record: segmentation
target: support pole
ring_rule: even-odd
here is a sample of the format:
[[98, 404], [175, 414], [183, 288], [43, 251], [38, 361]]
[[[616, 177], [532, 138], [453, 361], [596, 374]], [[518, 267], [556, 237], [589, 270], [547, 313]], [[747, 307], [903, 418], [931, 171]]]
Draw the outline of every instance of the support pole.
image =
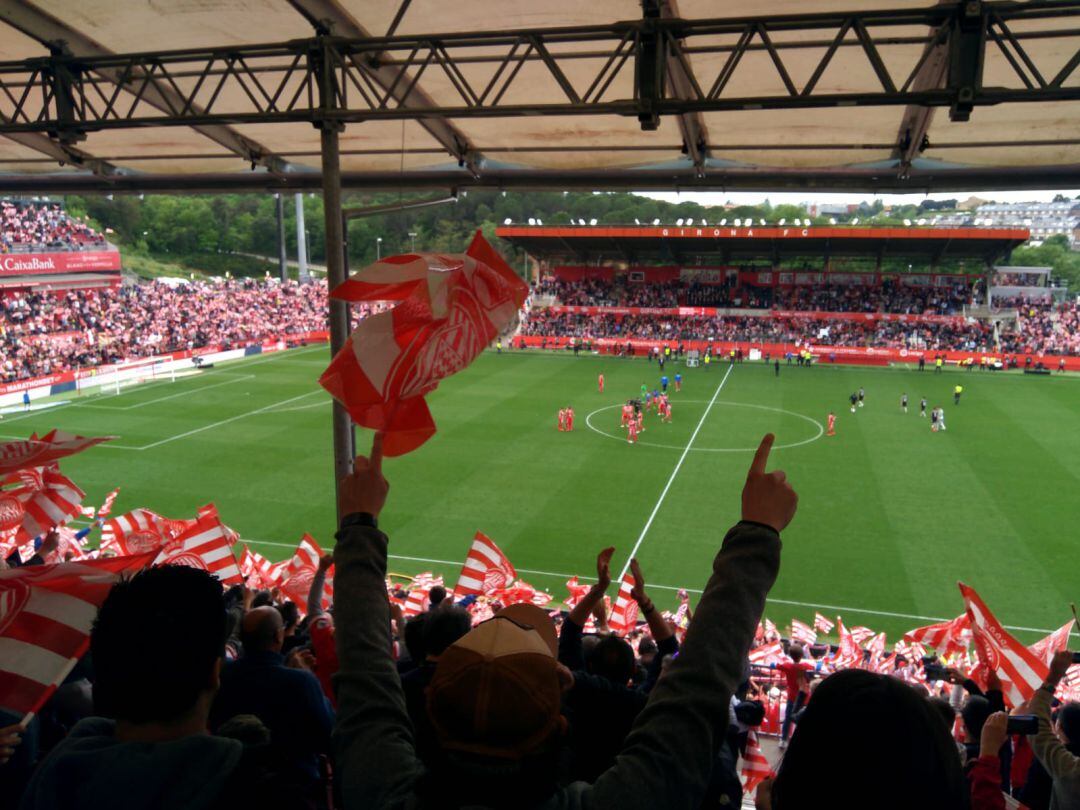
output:
[[276, 209], [278, 237], [279, 271], [281, 281], [284, 282], [288, 279], [287, 256], [285, 237], [284, 202], [284, 194], [281, 192], [275, 194], [276, 200]]
[[[300, 281], [308, 280], [306, 233], [302, 193], [296, 192], [295, 199], [297, 238], [298, 266], [298, 277]], [[335, 172], [335, 185], [340, 200], [340, 167]], [[327, 182], [324, 173], [323, 180], [323, 191], [326, 195]], [[335, 131], [335, 145], [337, 142], [337, 135]], [[335, 165], [339, 167], [339, 162], [335, 160]]]
[[[324, 205], [327, 283], [328, 290], [332, 290], [346, 280], [340, 168], [339, 131], [332, 122], [324, 122], [321, 132], [322, 176]], [[332, 415], [335, 482], [352, 471], [352, 460], [356, 454], [355, 436], [351, 419], [342, 406], [335, 400]], [[332, 356], [345, 345], [350, 330], [348, 306], [346, 302], [329, 299], [329, 320]], [[338, 520], [344, 517], [338, 504]], [[298, 194], [298, 210], [302, 203]], [[304, 245], [301, 232], [300, 244]]]

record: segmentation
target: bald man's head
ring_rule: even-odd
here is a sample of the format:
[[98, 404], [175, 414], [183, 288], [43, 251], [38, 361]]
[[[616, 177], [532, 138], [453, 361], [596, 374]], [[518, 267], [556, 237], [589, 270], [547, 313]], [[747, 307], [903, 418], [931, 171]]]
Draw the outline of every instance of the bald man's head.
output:
[[246, 652], [261, 652], [268, 651], [277, 652], [281, 650], [284, 638], [284, 622], [278, 610], [271, 606], [261, 606], [250, 611], [244, 616], [241, 626], [241, 641]]

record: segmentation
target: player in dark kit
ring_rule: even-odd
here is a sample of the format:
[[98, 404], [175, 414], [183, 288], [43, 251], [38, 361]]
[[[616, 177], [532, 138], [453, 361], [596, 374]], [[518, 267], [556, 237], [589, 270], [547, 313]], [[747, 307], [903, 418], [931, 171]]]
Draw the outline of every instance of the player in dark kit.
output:
[[924, 397], [920, 401], [920, 416], [925, 417], [926, 415], [927, 401]]
[[849, 398], [851, 406], [851, 412], [854, 413], [856, 412], [856, 408], [858, 401], [858, 396], [856, 392], [852, 392]]
[[858, 390], [858, 407], [863, 407], [864, 405], [865, 393], [864, 388], [860, 387]]
[[908, 412], [908, 397], [906, 393], [903, 393], [901, 399], [901, 405], [902, 409], [905, 414]]

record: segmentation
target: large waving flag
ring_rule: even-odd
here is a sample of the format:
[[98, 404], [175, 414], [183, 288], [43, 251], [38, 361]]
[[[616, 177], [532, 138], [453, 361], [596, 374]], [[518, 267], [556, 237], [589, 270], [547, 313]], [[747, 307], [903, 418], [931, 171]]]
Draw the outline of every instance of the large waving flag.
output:
[[848, 631], [840, 617], [838, 617], [837, 623], [839, 638], [839, 650], [835, 658], [834, 664], [836, 669], [856, 668], [863, 663], [863, 654], [852, 633]]
[[437, 431], [423, 396], [435, 389], [440, 380], [466, 368], [496, 336], [512, 322], [527, 296], [528, 287], [478, 232], [465, 254], [409, 254], [389, 257], [365, 268], [330, 292], [335, 299], [350, 301], [398, 301], [392, 309], [363, 319], [321, 377], [319, 382], [347, 411], [357, 424], [385, 433], [383, 449], [386, 456], [402, 455], [419, 447]]
[[92, 446], [116, 438], [111, 436], [87, 438], [54, 430], [40, 437], [33, 433], [27, 440], [19, 440], [0, 444], [0, 475], [7, 475], [22, 469], [47, 466], [61, 458], [80, 452]]
[[1005, 630], [974, 589], [959, 583], [971, 624], [975, 649], [981, 664], [996, 673], [1001, 681], [1005, 699], [1014, 707], [1031, 698], [1048, 674], [1047, 664]]
[[111, 551], [121, 556], [159, 550], [172, 537], [166, 526], [167, 521], [149, 509], [139, 508], [107, 521], [102, 525], [101, 540], [101, 550]]
[[26, 469], [8, 479], [21, 481], [22, 486], [0, 492], [0, 531], [10, 531], [13, 523], [17, 520], [14, 537], [16, 542], [25, 543], [43, 535], [51, 529], [66, 522], [79, 513], [85, 493], [56, 468]]
[[566, 585], [569, 595], [564, 601], [565, 605], [572, 610], [590, 590], [590, 586], [580, 584], [576, 575], [567, 580]]
[[791, 640], [806, 645], [812, 645], [816, 643], [817, 639], [817, 635], [815, 631], [805, 623], [797, 619], [792, 619], [791, 626]]
[[746, 794], [753, 794], [760, 783], [774, 774], [772, 769], [759, 744], [756, 732], [751, 730], [748, 733], [741, 775], [744, 790]]
[[111, 586], [122, 576], [135, 573], [148, 565], [155, 555], [149, 553], [142, 555], [48, 565], [32, 566], [0, 571], [0, 707], [20, 716], [38, 711], [87, 650], [92, 623]]
[[954, 619], [914, 629], [904, 634], [904, 640], [935, 648], [943, 657], [966, 649], [971, 630], [971, 622], [968, 614], [964, 613]]
[[825, 634], [829, 634], [835, 626], [835, 623], [829, 620], [819, 612], [815, 612], [814, 627], [821, 632]]
[[244, 579], [227, 538], [225, 528], [216, 515], [204, 515], [196, 520], [187, 530], [176, 536], [154, 561], [156, 565], [184, 565], [205, 570], [217, 577], [225, 588], [244, 583]]
[[482, 595], [509, 586], [516, 578], [516, 572], [509, 560], [492, 540], [477, 530], [454, 591], [455, 600], [470, 595]]

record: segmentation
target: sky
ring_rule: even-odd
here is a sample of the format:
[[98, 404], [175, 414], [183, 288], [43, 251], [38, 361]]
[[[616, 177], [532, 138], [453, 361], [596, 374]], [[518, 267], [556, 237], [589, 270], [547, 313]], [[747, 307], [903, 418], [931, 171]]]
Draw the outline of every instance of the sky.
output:
[[1051, 201], [1057, 193], [1073, 199], [1080, 195], [1080, 190], [1029, 190], [1025, 191], [989, 191], [918, 194], [870, 194], [855, 192], [839, 193], [785, 192], [635, 192], [643, 196], [674, 203], [689, 201], [709, 206], [722, 205], [728, 200], [737, 205], [743, 204], [754, 205], [768, 199], [772, 205], [811, 203], [823, 204], [836, 203], [858, 203], [864, 200], [872, 204], [874, 199], [880, 198], [885, 205], [919, 204], [924, 199], [942, 200], [951, 199], [965, 200], [972, 195], [981, 199], [1003, 202]]

